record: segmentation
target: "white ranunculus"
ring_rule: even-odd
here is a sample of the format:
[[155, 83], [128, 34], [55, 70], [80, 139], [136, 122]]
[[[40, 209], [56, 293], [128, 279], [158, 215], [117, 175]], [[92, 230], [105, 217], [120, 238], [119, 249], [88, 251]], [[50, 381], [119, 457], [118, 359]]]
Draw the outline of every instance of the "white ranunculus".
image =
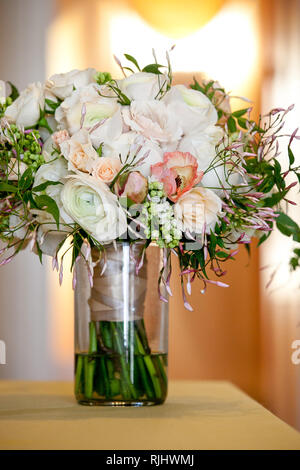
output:
[[91, 176], [85, 175], [77, 175], [69, 177], [62, 190], [61, 197], [64, 208], [71, 218], [99, 242], [105, 244], [110, 243], [124, 233], [127, 228], [127, 221], [125, 213], [119, 204], [117, 197], [111, 192], [106, 184]]
[[44, 89], [41, 83], [37, 82], [29, 85], [26, 89], [22, 91], [19, 97], [9, 106], [7, 108], [5, 112], [5, 116], [8, 120], [8, 121], [16, 123], [16, 125], [25, 127], [26, 128], [36, 125], [39, 120], [40, 116], [40, 110], [44, 108]]
[[159, 92], [161, 88], [164, 90], [168, 81], [168, 77], [162, 74], [160, 75], [144, 72], [137, 72], [123, 79], [118, 81], [118, 85], [121, 91], [131, 100], [153, 100], [158, 97]]
[[68, 160], [68, 169], [72, 171], [82, 171], [86, 173], [90, 173], [94, 167], [99, 157], [91, 142], [90, 136], [87, 130], [83, 128], [74, 134], [72, 136], [70, 139], [64, 141], [60, 144], [60, 148], [63, 156]]
[[188, 135], [201, 132], [209, 126], [216, 124], [218, 117], [216, 109], [208, 98], [204, 94], [199, 91], [187, 88], [183, 85], [175, 85], [166, 94], [162, 100], [165, 103], [169, 106], [170, 112], [178, 117], [180, 126], [181, 126], [185, 135]]
[[203, 229], [204, 231], [209, 234], [210, 230], [214, 230], [216, 224], [221, 213], [222, 207], [222, 200], [211, 190], [200, 187], [194, 187], [194, 188], [182, 195], [174, 205], [174, 213], [180, 230], [184, 232], [191, 233], [202, 234]]
[[178, 116], [172, 112], [166, 104], [161, 101], [155, 100], [150, 101], [140, 100], [138, 101], [133, 101], [129, 107], [123, 107], [122, 111], [125, 124], [127, 124], [132, 130], [141, 134], [148, 139], [161, 144], [165, 145], [178, 142], [178, 141], [182, 135], [182, 130], [178, 123]]
[[1, 80], [0, 81], [0, 104], [4, 104], [6, 100], [6, 86], [5, 81]]
[[112, 140], [119, 138], [122, 132], [123, 126], [121, 111], [121, 107], [116, 98], [111, 97], [106, 98], [99, 95], [99, 91], [105, 93], [106, 87], [102, 87], [94, 84], [91, 84], [75, 91], [65, 99], [57, 109], [54, 116], [59, 124], [60, 129], [67, 129], [72, 134], [76, 133], [82, 126], [91, 130], [90, 135], [93, 144], [97, 149], [102, 142], [106, 143]]
[[96, 70], [93, 68], [89, 68], [84, 70], [78, 70], [76, 69], [66, 73], [56, 74], [51, 76], [46, 82], [46, 90], [53, 94], [56, 97], [63, 100], [72, 94], [73, 90], [81, 88], [91, 83], [95, 82], [95, 78]]

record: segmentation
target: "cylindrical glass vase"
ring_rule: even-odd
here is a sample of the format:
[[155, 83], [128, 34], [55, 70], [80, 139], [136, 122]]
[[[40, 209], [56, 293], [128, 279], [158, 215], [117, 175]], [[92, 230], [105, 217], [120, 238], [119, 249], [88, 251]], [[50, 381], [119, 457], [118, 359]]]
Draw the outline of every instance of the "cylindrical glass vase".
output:
[[[168, 309], [168, 303], [161, 301], [158, 294], [158, 278], [169, 257], [167, 252], [155, 246], [148, 246], [141, 268], [137, 270], [137, 260], [143, 245], [139, 242], [130, 246], [127, 242], [107, 246], [106, 251], [94, 269], [93, 286], [91, 288], [85, 262], [80, 260], [76, 267], [75, 312], [75, 393], [78, 403], [85, 405], [138, 406], [161, 404], [166, 399], [167, 389]], [[93, 251], [93, 259], [99, 259], [99, 252]], [[167, 293], [163, 287], [161, 294], [167, 300]]]

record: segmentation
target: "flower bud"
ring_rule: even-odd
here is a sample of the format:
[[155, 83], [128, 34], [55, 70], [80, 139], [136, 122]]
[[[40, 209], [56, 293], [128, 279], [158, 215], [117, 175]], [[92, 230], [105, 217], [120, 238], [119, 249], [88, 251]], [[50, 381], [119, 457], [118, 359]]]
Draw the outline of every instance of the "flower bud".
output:
[[122, 175], [118, 181], [116, 186], [116, 190], [119, 196], [126, 196], [135, 203], [142, 203], [145, 199], [147, 195], [148, 189], [148, 183], [147, 178], [142, 175], [139, 171], [129, 172], [126, 176]]

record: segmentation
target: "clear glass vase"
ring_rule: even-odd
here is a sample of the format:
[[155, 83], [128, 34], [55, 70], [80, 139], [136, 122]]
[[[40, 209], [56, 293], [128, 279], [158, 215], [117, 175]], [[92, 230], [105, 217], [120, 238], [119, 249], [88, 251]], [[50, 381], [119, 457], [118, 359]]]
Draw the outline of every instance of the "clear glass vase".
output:
[[[158, 294], [158, 279], [162, 268], [169, 258], [167, 250], [162, 250], [155, 246], [148, 246], [142, 266], [137, 273], [137, 260], [143, 244], [139, 242], [130, 246], [127, 242], [106, 246], [106, 254], [101, 256], [100, 261], [94, 269], [93, 284], [91, 289], [85, 262], [81, 260], [76, 266], [77, 279], [75, 293], [75, 393], [78, 403], [88, 405], [134, 406], [161, 404], [166, 399], [167, 391], [168, 308], [168, 303], [161, 301]], [[99, 259], [99, 252], [92, 252], [93, 260]], [[166, 289], [162, 288], [162, 296], [167, 299]]]

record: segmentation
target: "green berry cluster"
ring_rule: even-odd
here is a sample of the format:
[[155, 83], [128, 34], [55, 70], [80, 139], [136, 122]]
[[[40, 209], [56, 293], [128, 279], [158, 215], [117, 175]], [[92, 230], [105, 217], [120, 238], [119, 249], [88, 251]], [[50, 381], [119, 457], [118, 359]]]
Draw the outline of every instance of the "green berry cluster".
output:
[[149, 182], [149, 199], [143, 204], [142, 215], [142, 222], [146, 225], [145, 236], [155, 242], [160, 248], [173, 248], [179, 245], [182, 233], [178, 228], [176, 219], [174, 217], [173, 207], [167, 199], [161, 182], [153, 181], [155, 182]]
[[22, 162], [23, 162], [35, 172], [45, 161], [42, 152], [41, 146], [39, 143], [40, 135], [37, 130], [32, 130], [29, 132], [22, 132], [16, 125], [12, 124], [4, 130], [6, 138], [0, 145], [0, 160], [7, 162], [10, 158], [18, 156]]

